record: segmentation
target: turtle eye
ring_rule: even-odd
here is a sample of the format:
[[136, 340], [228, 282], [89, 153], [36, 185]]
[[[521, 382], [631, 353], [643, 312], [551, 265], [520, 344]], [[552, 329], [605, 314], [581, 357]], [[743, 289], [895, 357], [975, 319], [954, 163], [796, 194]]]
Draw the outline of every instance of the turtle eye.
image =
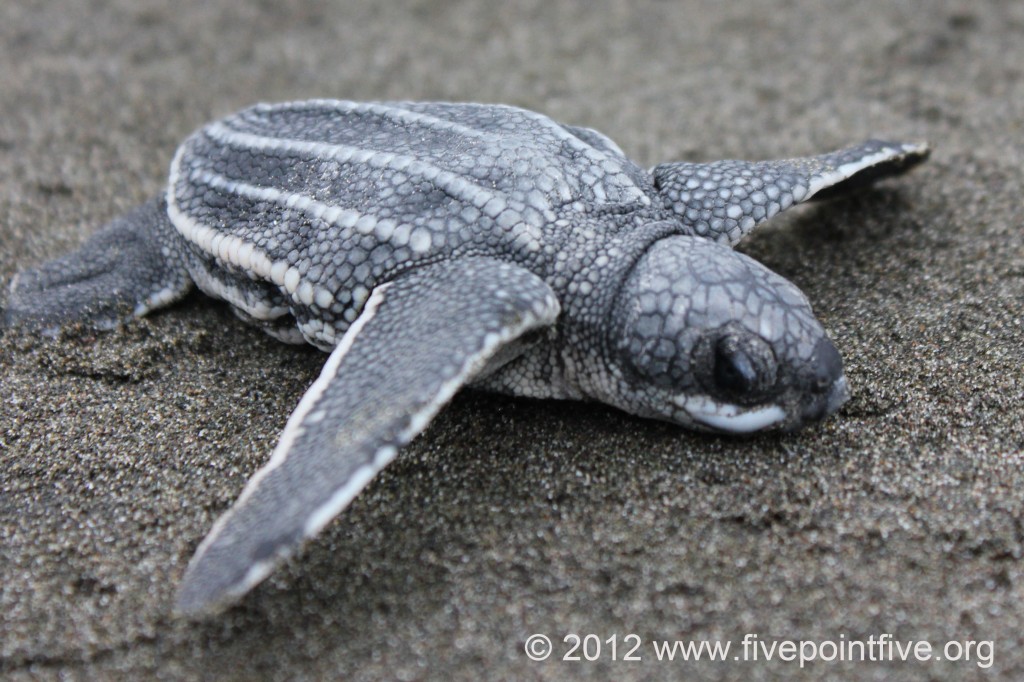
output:
[[711, 377], [714, 391], [723, 396], [740, 403], [755, 402], [766, 394], [776, 383], [776, 363], [771, 347], [757, 336], [728, 334], [718, 340], [714, 348]]
[[745, 394], [750, 392], [757, 382], [757, 374], [751, 359], [741, 348], [734, 348], [731, 344], [727, 343], [728, 339], [724, 339], [717, 345], [715, 354], [714, 377], [715, 383], [723, 392], [739, 394]]

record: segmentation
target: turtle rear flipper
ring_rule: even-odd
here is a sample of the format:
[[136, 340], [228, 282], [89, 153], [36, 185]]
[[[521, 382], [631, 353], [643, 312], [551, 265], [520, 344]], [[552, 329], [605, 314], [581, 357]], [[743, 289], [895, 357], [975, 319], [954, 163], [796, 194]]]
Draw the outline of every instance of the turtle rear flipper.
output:
[[694, 235], [734, 245], [757, 226], [790, 206], [810, 200], [828, 198], [864, 187], [879, 179], [903, 173], [926, 159], [930, 151], [926, 144], [898, 143], [869, 140], [858, 145], [819, 156], [757, 162], [726, 160], [702, 164], [683, 162], [661, 164], [652, 169], [654, 183], [666, 205]]
[[523, 268], [488, 258], [474, 258], [452, 262], [440, 262], [411, 272], [374, 289], [363, 310], [331, 354], [319, 378], [310, 387], [291, 416], [270, 461], [253, 476], [234, 505], [216, 523], [191, 560], [179, 590], [177, 611], [186, 614], [213, 611], [244, 594], [334, 518], [396, 454], [398, 449], [420, 433], [460, 387], [475, 377], [500, 350], [528, 330], [553, 324], [560, 310], [555, 294], [543, 280]]
[[3, 326], [39, 329], [45, 333], [54, 333], [62, 324], [82, 321], [99, 328], [107, 328], [126, 315], [141, 315], [179, 299], [188, 292], [192, 284], [180, 253], [177, 234], [168, 218], [164, 198], [156, 198], [112, 221], [86, 241], [77, 251], [17, 274], [10, 284], [9, 297], [3, 316]]

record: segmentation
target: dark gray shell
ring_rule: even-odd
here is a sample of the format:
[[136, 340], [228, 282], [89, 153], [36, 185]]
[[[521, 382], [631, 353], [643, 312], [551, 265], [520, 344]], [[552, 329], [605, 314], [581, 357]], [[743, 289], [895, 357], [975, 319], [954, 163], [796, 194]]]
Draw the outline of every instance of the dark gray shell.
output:
[[373, 287], [413, 266], [464, 255], [489, 255], [516, 261], [542, 274], [568, 224], [561, 216], [603, 212], [632, 213], [650, 205], [653, 188], [648, 174], [624, 156], [613, 142], [596, 131], [563, 126], [542, 115], [508, 106], [422, 103], [358, 103], [324, 100], [253, 107], [202, 128], [182, 145], [172, 165], [167, 196], [171, 221], [194, 249], [190, 273], [203, 291], [231, 302], [245, 318], [276, 329], [285, 340], [302, 341], [294, 333], [294, 323], [307, 341], [329, 349], [355, 318]]

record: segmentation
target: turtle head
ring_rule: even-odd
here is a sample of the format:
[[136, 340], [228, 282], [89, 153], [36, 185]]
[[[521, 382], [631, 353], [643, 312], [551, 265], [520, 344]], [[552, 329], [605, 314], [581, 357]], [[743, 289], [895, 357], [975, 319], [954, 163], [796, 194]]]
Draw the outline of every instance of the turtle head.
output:
[[638, 261], [620, 291], [614, 308], [610, 351], [615, 383], [612, 402], [631, 412], [712, 431], [744, 434], [767, 428], [791, 429], [831, 414], [849, 397], [839, 353], [813, 314], [806, 298], [794, 285], [753, 260], [722, 245], [695, 237], [675, 236], [655, 242]]

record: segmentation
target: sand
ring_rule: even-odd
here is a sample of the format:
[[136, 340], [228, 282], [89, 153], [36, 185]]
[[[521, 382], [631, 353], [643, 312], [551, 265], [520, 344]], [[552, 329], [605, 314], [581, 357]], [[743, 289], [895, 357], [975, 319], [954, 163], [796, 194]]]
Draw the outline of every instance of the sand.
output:
[[[326, 356], [267, 339], [200, 295], [114, 333], [69, 332], [55, 342], [7, 332], [0, 346], [0, 676], [12, 679], [551, 679], [1020, 679], [1024, 674], [1024, 379], [1024, 4], [1012, 2], [525, 2], [372, 2], [176, 3], [120, 0], [100, 3], [4, 2], [0, 20], [0, 278], [68, 250], [103, 222], [159, 191], [176, 144], [200, 124], [253, 102], [312, 97], [501, 101], [602, 130], [644, 165], [672, 159], [761, 158], [817, 153], [871, 136], [929, 140], [934, 157], [913, 174], [857, 196], [791, 210], [741, 247], [804, 289], [844, 356], [854, 397], [832, 420], [803, 433], [736, 439], [702, 436], [595, 405], [526, 401], [464, 392], [314, 543], [226, 614], [198, 624], [170, 617], [174, 589], [195, 546], [269, 453], [285, 420]], [[732, 660], [749, 632], [762, 641], [927, 640], [940, 653], [947, 640], [992, 642], [991, 668], [969, 661], [810, 663]], [[732, 641], [730, 661], [657, 662], [653, 641]], [[569, 632], [605, 641], [598, 661], [561, 661]], [[554, 640], [552, 660], [530, 662], [522, 647], [533, 632]], [[640, 662], [623, 661], [629, 632], [641, 638]]]

